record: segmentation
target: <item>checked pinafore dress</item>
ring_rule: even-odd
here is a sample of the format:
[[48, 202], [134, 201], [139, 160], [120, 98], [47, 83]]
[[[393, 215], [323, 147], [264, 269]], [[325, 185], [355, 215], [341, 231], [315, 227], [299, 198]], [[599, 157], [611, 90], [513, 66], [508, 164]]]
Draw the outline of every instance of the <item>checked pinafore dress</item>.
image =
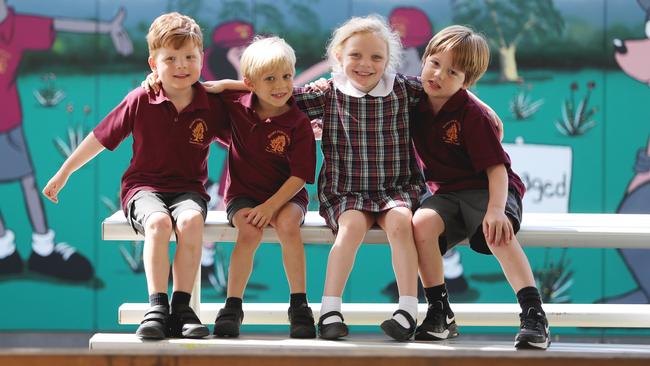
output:
[[394, 80], [392, 89], [386, 96], [372, 96], [368, 94], [358, 97], [351, 96], [336, 88], [333, 82], [329, 80], [329, 90], [322, 92], [304, 88], [294, 88], [294, 94], [298, 107], [312, 119], [322, 119], [323, 131], [321, 146], [324, 157], [318, 180], [318, 193], [320, 202], [319, 213], [334, 232], [338, 230], [338, 218], [345, 211], [350, 209], [376, 213], [397, 207], [416, 208], [424, 188], [424, 182], [416, 160], [411, 140], [409, 124], [409, 109], [416, 105], [422, 93], [421, 83], [414, 78], [407, 78], [398, 74]]

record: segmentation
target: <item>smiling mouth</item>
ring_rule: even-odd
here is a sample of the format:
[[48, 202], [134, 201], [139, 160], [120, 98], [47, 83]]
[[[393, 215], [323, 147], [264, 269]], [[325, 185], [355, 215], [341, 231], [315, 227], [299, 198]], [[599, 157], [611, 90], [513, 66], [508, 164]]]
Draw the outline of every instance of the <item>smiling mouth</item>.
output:
[[175, 78], [182, 79], [186, 78], [190, 76], [190, 74], [184, 74], [182, 75], [174, 75]]
[[362, 77], [368, 77], [374, 75], [374, 73], [368, 72], [363, 72], [355, 71], [355, 74]]
[[284, 97], [289, 93], [285, 92], [280, 92], [278, 93], [272, 93], [271, 96], [279, 99]]

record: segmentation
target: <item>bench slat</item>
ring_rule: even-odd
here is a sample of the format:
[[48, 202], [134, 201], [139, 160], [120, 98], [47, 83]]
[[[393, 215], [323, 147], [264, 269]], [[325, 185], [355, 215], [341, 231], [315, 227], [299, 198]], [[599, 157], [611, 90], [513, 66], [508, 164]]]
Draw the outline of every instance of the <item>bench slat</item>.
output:
[[[581, 214], [529, 213], [524, 215], [521, 229], [517, 236], [521, 243], [526, 246], [559, 247], [626, 248], [650, 248], [650, 215], [634, 214]], [[237, 233], [236, 229], [230, 226], [227, 221], [226, 213], [222, 211], [210, 211], [207, 216], [204, 234], [205, 241], [216, 242], [235, 242]], [[135, 233], [128, 223], [122, 211], [118, 211], [102, 222], [102, 239], [107, 240], [143, 240], [142, 236]], [[335, 237], [317, 212], [308, 212], [301, 232], [305, 243], [320, 244], [331, 244]], [[388, 242], [385, 233], [380, 228], [372, 228], [366, 235], [364, 243], [373, 244], [384, 244]], [[272, 228], [266, 228], [261, 242], [278, 243], [277, 236]]]
[[[650, 328], [650, 305], [646, 304], [543, 304], [551, 327], [562, 327]], [[459, 303], [452, 304], [457, 323], [461, 326], [519, 326], [519, 316], [520, 309], [518, 304], [482, 304]], [[348, 325], [377, 325], [389, 318], [396, 308], [396, 304], [376, 303], [343, 303], [342, 312]], [[288, 303], [244, 303], [244, 324], [287, 325]], [[145, 303], [124, 303], [119, 308], [119, 324], [139, 324], [150, 304]], [[207, 325], [213, 324], [218, 310], [224, 305], [212, 303], [201, 303], [200, 321]], [[419, 304], [418, 319], [424, 319], [427, 309], [427, 304]], [[321, 304], [312, 302], [311, 307], [317, 321]]]

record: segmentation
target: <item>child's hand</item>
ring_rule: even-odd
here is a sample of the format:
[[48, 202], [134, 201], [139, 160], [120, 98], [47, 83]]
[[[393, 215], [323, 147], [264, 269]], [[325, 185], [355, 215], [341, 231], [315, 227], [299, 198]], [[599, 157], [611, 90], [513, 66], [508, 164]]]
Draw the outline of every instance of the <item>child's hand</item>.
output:
[[203, 87], [205, 88], [208, 93], [216, 93], [214, 94], [220, 93], [226, 90], [224, 83], [220, 80], [215, 80], [217, 81], [208, 81], [202, 82]]
[[311, 126], [316, 140], [320, 140], [322, 137], [322, 131], [323, 133], [322, 127], [323, 123], [321, 119], [316, 119], [311, 121]]
[[153, 90], [155, 94], [159, 92], [161, 88], [161, 84], [157, 76], [157, 74], [152, 72], [152, 73], [148, 74], [145, 80], [141, 83], [141, 87], [145, 89], [148, 93], [152, 90]]
[[66, 184], [69, 176], [61, 172], [57, 172], [49, 181], [44, 188], [42, 192], [49, 200], [55, 203], [58, 203], [58, 199], [57, 195]]
[[319, 79], [313, 82], [306, 84], [305, 87], [323, 92], [325, 92], [329, 90], [329, 84], [326, 78], [319, 78]]
[[489, 115], [497, 129], [498, 136], [500, 141], [502, 141], [504, 136], [504, 126], [503, 121], [499, 118], [498, 114], [488, 106], [488, 109]]
[[270, 222], [275, 212], [275, 210], [272, 206], [267, 203], [263, 203], [255, 207], [249, 211], [246, 215], [247, 222], [261, 229], [267, 226]]
[[492, 245], [497, 246], [510, 244], [514, 235], [514, 231], [511, 222], [502, 210], [498, 209], [491, 209], [489, 207], [483, 221], [483, 233], [488, 245]]

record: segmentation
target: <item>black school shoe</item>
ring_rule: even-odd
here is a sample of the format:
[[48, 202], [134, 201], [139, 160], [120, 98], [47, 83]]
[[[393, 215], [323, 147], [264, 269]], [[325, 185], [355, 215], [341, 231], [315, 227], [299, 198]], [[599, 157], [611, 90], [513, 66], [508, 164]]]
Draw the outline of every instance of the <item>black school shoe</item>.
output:
[[393, 318], [387, 320], [381, 323], [381, 327], [384, 332], [393, 339], [397, 341], [406, 341], [411, 339], [415, 333], [416, 329], [416, 322], [409, 313], [401, 309], [397, 309], [393, 314], [393, 316], [400, 314], [405, 317], [409, 324], [409, 328], [404, 328], [398, 321]]
[[417, 327], [415, 335], [415, 340], [419, 340], [434, 341], [457, 337], [459, 334], [454, 314], [449, 308], [445, 309], [442, 301], [436, 301], [432, 304], [429, 304], [426, 316], [423, 322]]
[[218, 313], [215, 322], [214, 330], [213, 334], [218, 337], [238, 337], [240, 333], [240, 327], [243, 320], [244, 315], [242, 309], [221, 308]]
[[29, 270], [34, 272], [64, 280], [73, 281], [88, 281], [94, 277], [94, 268], [87, 258], [76, 252], [76, 249], [64, 243], [55, 244], [54, 250], [47, 256], [42, 256], [32, 251], [27, 264]]
[[12, 254], [4, 258], [0, 259], [0, 275], [5, 275], [18, 274], [23, 272], [24, 265], [20, 256], [16, 249]]
[[[318, 326], [318, 336], [323, 339], [330, 340], [336, 340], [346, 336], [350, 333], [347, 326], [344, 322], [344, 319], [341, 313], [337, 311], [331, 311], [321, 315], [319, 319]], [[326, 324], [323, 324], [323, 321], [332, 316], [338, 316], [343, 321]]]
[[295, 307], [289, 307], [288, 312], [288, 317], [290, 324], [290, 337], [295, 338], [308, 339], [316, 337], [316, 332], [312, 310], [307, 304], [302, 304]]
[[550, 343], [549, 337], [550, 333], [547, 319], [545, 315], [533, 308], [529, 308], [527, 314], [520, 313], [520, 330], [515, 339], [515, 348], [520, 349], [537, 349], [546, 350]]
[[162, 305], [154, 305], [149, 308], [145, 314], [144, 318], [136, 331], [136, 336], [142, 339], [155, 340], [160, 340], [165, 338], [168, 334], [168, 329], [169, 307]]
[[169, 321], [170, 336], [180, 338], [195, 338], [193, 339], [204, 338], [210, 334], [208, 327], [202, 324], [192, 308], [189, 305], [184, 304], [178, 305], [172, 308], [172, 313], [170, 314]]

